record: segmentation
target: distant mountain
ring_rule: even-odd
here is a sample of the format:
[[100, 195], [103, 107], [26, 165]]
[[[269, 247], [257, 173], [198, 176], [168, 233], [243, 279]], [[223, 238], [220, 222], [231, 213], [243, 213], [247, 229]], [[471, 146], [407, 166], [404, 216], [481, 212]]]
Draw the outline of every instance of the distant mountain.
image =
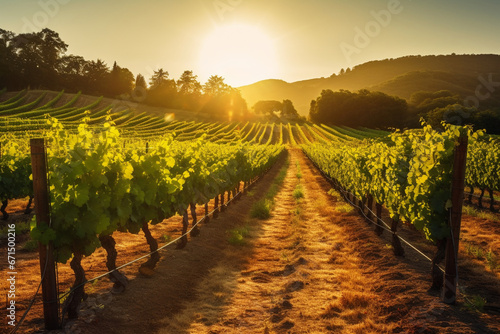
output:
[[[410, 56], [394, 59], [389, 59], [368, 62], [354, 67], [351, 71], [341, 75], [333, 75], [328, 78], [319, 78], [290, 83], [280, 80], [265, 80], [250, 85], [239, 87], [250, 108], [259, 100], [278, 100], [291, 99], [300, 114], [307, 115], [309, 111], [310, 102], [318, 97], [323, 89], [339, 90], [344, 89], [354, 91], [362, 89], [381, 91], [390, 95], [395, 95], [408, 100], [413, 93], [419, 91], [426, 91], [449, 90], [458, 94], [465, 98], [469, 96], [474, 96], [477, 87], [482, 84], [480, 76], [487, 82], [491, 73], [494, 82], [500, 83], [500, 55], [441, 55], [437, 56]], [[500, 85], [494, 87], [496, 97], [500, 96]], [[481, 91], [484, 95], [489, 92], [485, 86]]]

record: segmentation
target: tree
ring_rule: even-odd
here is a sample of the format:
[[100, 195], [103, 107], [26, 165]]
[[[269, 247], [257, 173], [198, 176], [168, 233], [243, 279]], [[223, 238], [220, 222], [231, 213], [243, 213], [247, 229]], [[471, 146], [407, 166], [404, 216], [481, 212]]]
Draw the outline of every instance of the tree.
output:
[[276, 112], [281, 112], [283, 109], [283, 105], [281, 102], [273, 100], [265, 100], [263, 101], [258, 101], [253, 107], [255, 113], [258, 114], [266, 114], [273, 115], [275, 111]]
[[477, 130], [482, 129], [486, 130], [488, 134], [500, 134], [500, 110], [489, 109], [487, 110], [479, 110], [474, 107], [466, 107], [458, 103], [456, 104], [450, 105], [440, 108], [436, 108], [426, 114], [425, 119], [429, 125], [430, 125], [434, 128], [443, 129], [443, 122], [456, 125], [472, 125]]
[[413, 93], [410, 98], [411, 108], [412, 106], [412, 112], [420, 116], [420, 117], [437, 108], [444, 108], [447, 106], [457, 104], [461, 104], [463, 100], [459, 95], [447, 90], [442, 90], [434, 92], [426, 91], [421, 91]]
[[241, 95], [240, 91], [224, 83], [224, 78], [216, 75], [212, 75], [203, 86], [203, 90], [204, 94], [203, 99], [203, 107], [201, 108], [201, 112], [219, 120], [229, 121], [245, 119], [248, 115], [248, 109], [247, 104]]
[[109, 74], [108, 81], [107, 94], [112, 97], [116, 97], [122, 94], [130, 94], [134, 86], [134, 76], [128, 69], [119, 67], [115, 60], [112, 70]]
[[181, 108], [185, 110], [190, 110], [197, 111], [201, 104], [201, 92], [202, 86], [197, 80], [197, 76], [191, 71], [184, 71], [183, 73], [177, 82], [179, 93], [179, 99]]
[[106, 87], [106, 83], [105, 82], [108, 77], [109, 69], [107, 65], [101, 60], [97, 59], [96, 61], [91, 61], [86, 64], [85, 69], [85, 77], [87, 81], [86, 87], [89, 92], [93, 93], [102, 94]]
[[131, 97], [135, 102], [145, 102], [146, 99], [148, 94], [147, 91], [147, 84], [145, 79], [143, 75], [142, 74], [138, 74], [135, 79], [135, 86], [132, 92]]
[[177, 82], [178, 90], [179, 88], [179, 93], [186, 95], [200, 95], [201, 93], [201, 85], [197, 80], [197, 76], [192, 73], [194, 72], [190, 71], [184, 71], [183, 73]]
[[80, 56], [70, 55], [66, 55], [60, 59], [59, 63], [58, 72], [64, 75], [76, 75], [80, 76], [85, 74], [84, 71], [86, 63], [87, 63], [84, 58]]
[[136, 77], [135, 82], [135, 88], [138, 89], [140, 88], [145, 89], [147, 88], [147, 84], [145, 79], [143, 75], [142, 74], [138, 74]]
[[203, 91], [206, 96], [216, 96], [220, 95], [225, 94], [229, 91], [230, 91], [230, 86], [224, 83], [224, 78], [221, 77], [216, 75], [211, 75], [203, 87]]
[[34, 85], [38, 87], [48, 87], [52, 85], [57, 86], [58, 76], [57, 69], [61, 56], [66, 52], [68, 45], [63, 42], [57, 33], [47, 28], [39, 32], [21, 34], [12, 37], [10, 44], [17, 59], [17, 66], [22, 79], [25, 83]]
[[61, 58], [59, 62], [58, 71], [62, 85], [66, 91], [75, 91], [82, 90], [85, 86], [85, 69], [87, 65], [87, 61], [83, 57], [79, 56], [71, 55], [66, 55]]
[[490, 110], [486, 110], [480, 111], [473, 115], [471, 121], [473, 122], [475, 129], [482, 129], [486, 130], [490, 134], [495, 134], [500, 135], [500, 109], [493, 110], [489, 109]]
[[240, 91], [232, 87], [231, 89], [227, 90], [225, 94], [221, 94], [216, 96], [211, 96], [202, 108], [201, 112], [215, 119], [222, 121], [228, 121], [243, 120], [247, 118], [248, 112], [247, 104], [241, 95]]
[[8, 87], [21, 88], [22, 85], [20, 83], [21, 79], [18, 74], [20, 73], [20, 65], [19, 65], [13, 42], [15, 35], [14, 33], [1, 29], [0, 30], [0, 87]]
[[323, 90], [315, 102], [311, 102], [311, 107], [309, 116], [312, 121], [320, 123], [329, 123], [355, 127], [359, 126], [372, 127], [402, 127], [406, 118], [407, 110], [407, 105], [406, 101], [397, 97], [390, 96], [381, 92], [371, 92], [367, 90], [360, 90], [357, 94], [346, 90], [342, 90], [335, 92], [331, 90]]
[[168, 81], [169, 73], [161, 68], [159, 69], [154, 71], [149, 83], [151, 89], [154, 89], [159, 88], [166, 84]]
[[55, 73], [55, 70], [61, 57], [67, 50], [68, 45], [62, 41], [58, 33], [47, 28], [45, 28], [40, 32], [36, 34], [40, 40], [39, 53], [45, 67]]
[[287, 99], [282, 101], [282, 109], [281, 116], [293, 117], [297, 117], [299, 116], [297, 111], [293, 105], [292, 101]]
[[311, 100], [310, 104], [309, 115], [314, 114], [312, 113], [316, 113], [316, 100]]
[[146, 100], [147, 103], [154, 105], [170, 108], [174, 108], [178, 107], [178, 95], [176, 83], [174, 80], [168, 78], [169, 76], [168, 72], [161, 69], [154, 71], [154, 72], [150, 80], [150, 86]]
[[473, 115], [477, 113], [477, 108], [466, 108], [460, 104], [454, 104], [452, 105], [447, 105], [443, 107], [433, 109], [426, 114], [425, 118], [428, 124], [435, 128], [443, 128], [442, 123], [443, 121], [450, 124], [458, 125], [471, 124], [472, 119]]

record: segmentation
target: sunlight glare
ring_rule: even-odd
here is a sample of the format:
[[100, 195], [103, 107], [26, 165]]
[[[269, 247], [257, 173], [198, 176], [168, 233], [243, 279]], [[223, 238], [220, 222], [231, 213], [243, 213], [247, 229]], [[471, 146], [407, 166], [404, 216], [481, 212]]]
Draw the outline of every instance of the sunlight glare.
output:
[[242, 85], [250, 84], [260, 80], [272, 78], [277, 74], [278, 63], [277, 60], [274, 41], [266, 34], [258, 28], [253, 26], [240, 24], [235, 24], [219, 27], [209, 34], [202, 45], [200, 57], [200, 66], [204, 76], [219, 75], [225, 78], [227, 83], [235, 87]]

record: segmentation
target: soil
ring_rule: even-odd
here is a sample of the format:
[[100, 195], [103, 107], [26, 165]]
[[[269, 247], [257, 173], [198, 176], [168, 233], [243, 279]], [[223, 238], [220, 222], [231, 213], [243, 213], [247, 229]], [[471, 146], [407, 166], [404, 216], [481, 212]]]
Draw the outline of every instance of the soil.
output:
[[[144, 259], [121, 270], [131, 281], [122, 294], [111, 294], [112, 283], [105, 278], [85, 287], [89, 296], [82, 306], [79, 319], [65, 324], [64, 329], [50, 333], [261, 333], [500, 333], [500, 278], [497, 270], [488, 268], [485, 262], [469, 256], [462, 246], [460, 253], [460, 283], [468, 291], [467, 299], [483, 297], [488, 301], [482, 313], [468, 306], [462, 293], [455, 306], [441, 303], [438, 291], [430, 291], [430, 262], [405, 246], [405, 257], [394, 257], [388, 232], [379, 237], [372, 226], [337, 195], [329, 193], [331, 186], [298, 149], [291, 150], [240, 199], [231, 203], [219, 217], [201, 225], [201, 235], [190, 238], [186, 248], [177, 250], [173, 244], [161, 252], [161, 259], [152, 275], [145, 276], [137, 273]], [[36, 252], [17, 252], [17, 293], [18, 317], [26, 309], [39, 281], [40, 271]], [[251, 206], [264, 196], [275, 178], [288, 161], [287, 175], [276, 197], [271, 219], [263, 220], [251, 218]], [[475, 225], [475, 219], [465, 216], [463, 237], [469, 242], [491, 243], [494, 252], [498, 250], [498, 227], [487, 220]], [[115, 233], [119, 265], [143, 255], [149, 250], [141, 231], [138, 235]], [[174, 217], [151, 228], [152, 235], [163, 245], [166, 239], [178, 237], [181, 230], [180, 217]], [[18, 333], [44, 333], [41, 304], [38, 299]], [[88, 279], [105, 273], [105, 251], [100, 249], [82, 262]], [[409, 226], [403, 225], [400, 232], [430, 256], [436, 249]], [[58, 271], [61, 293], [70, 288], [74, 277], [69, 265], [59, 265]], [[6, 264], [1, 262], [2, 277], [6, 276]], [[242, 238], [234, 240], [235, 231], [242, 231]], [[2, 321], [0, 331], [7, 333], [9, 329]], [[197, 211], [201, 218], [204, 212], [201, 207]], [[2, 292], [6, 286], [2, 278]]]

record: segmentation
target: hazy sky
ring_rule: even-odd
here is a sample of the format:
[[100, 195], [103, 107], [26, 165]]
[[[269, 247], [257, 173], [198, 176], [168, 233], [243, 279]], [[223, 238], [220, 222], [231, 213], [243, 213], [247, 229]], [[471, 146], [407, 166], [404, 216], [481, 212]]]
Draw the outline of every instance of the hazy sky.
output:
[[222, 75], [230, 85], [237, 86], [271, 78], [293, 81], [326, 76], [367, 61], [418, 54], [500, 53], [500, 39], [499, 0], [266, 0], [90, 0], [0, 0], [0, 27], [16, 33], [38, 31], [45, 27], [55, 30], [69, 46], [68, 53], [80, 55], [88, 60], [103, 59], [110, 67], [115, 59], [120, 66], [129, 68], [134, 74], [141, 73], [148, 79], [154, 69], [163, 68], [169, 72], [171, 78], [177, 79], [184, 70], [193, 70], [202, 83], [212, 74]]

